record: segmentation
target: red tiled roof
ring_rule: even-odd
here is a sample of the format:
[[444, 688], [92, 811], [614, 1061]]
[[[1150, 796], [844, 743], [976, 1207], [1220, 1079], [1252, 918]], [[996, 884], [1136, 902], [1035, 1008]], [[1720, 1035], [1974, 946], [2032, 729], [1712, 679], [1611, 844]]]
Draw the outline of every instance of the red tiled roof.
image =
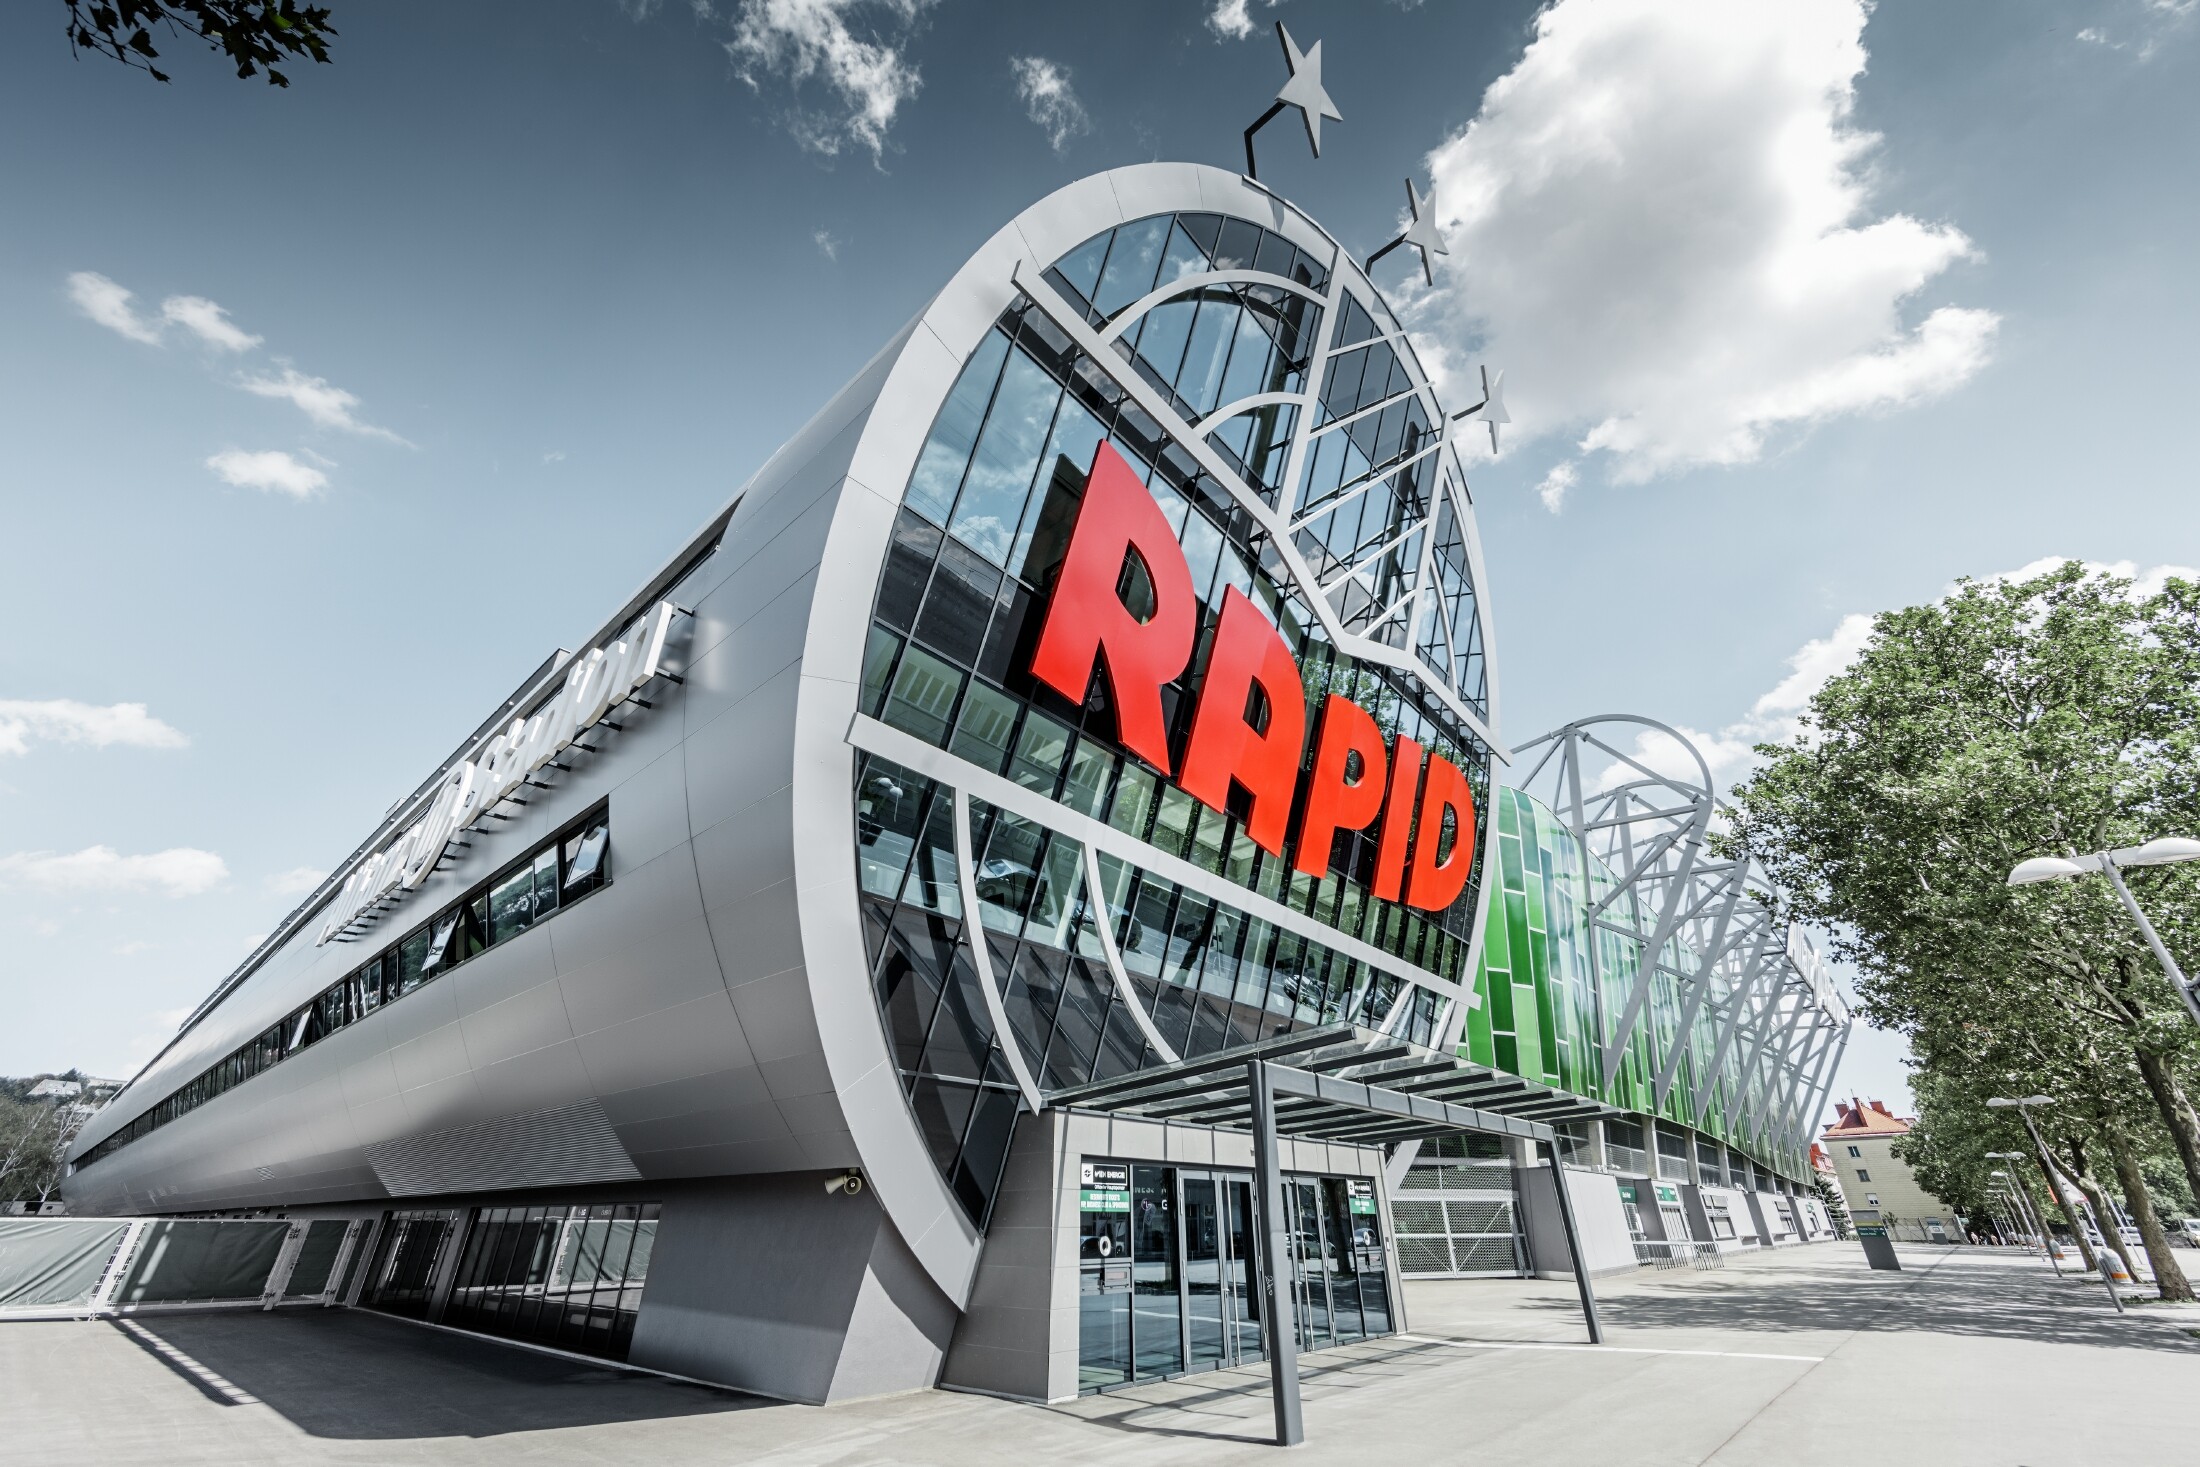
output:
[[1877, 1100], [1866, 1101], [1852, 1097], [1851, 1102], [1836, 1102], [1837, 1121], [1822, 1132], [1823, 1139], [1862, 1136], [1895, 1136], [1906, 1134], [1911, 1127], [1911, 1121], [1893, 1116], [1882, 1102]]

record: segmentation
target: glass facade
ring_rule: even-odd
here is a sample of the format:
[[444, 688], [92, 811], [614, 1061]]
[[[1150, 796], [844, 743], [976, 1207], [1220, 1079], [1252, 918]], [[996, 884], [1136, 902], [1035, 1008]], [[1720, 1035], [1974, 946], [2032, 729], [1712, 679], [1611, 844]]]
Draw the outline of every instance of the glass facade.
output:
[[477, 1208], [473, 1211], [442, 1324], [622, 1361], [627, 1355], [646, 1282], [661, 1209], [657, 1202]]
[[[963, 365], [916, 460], [882, 574], [863, 666], [862, 711], [975, 767], [1287, 908], [1299, 922], [1265, 921], [1111, 854], [1099, 855], [1096, 892], [1082, 843], [970, 796], [970, 860], [990, 962], [1018, 1052], [1041, 1090], [1059, 1089], [1159, 1061], [1153, 1037], [1182, 1057], [1344, 1019], [1433, 1042], [1443, 999], [1410, 981], [1411, 968], [1462, 983], [1476, 900], [1476, 880], [1444, 911], [1424, 912], [1374, 897], [1375, 833], [1340, 831], [1319, 879], [1251, 842], [1240, 809], [1205, 807], [1122, 747], [1102, 678], [1080, 704], [1035, 681], [1027, 668], [1097, 446], [1110, 442], [1145, 482], [1185, 551], [1202, 624], [1191, 666], [1162, 694], [1173, 748], [1184, 746], [1223, 594], [1233, 587], [1266, 610], [1299, 663], [1310, 709], [1334, 692], [1368, 709], [1387, 738], [1409, 738], [1464, 770], [1478, 805], [1488, 795], [1488, 751], [1467, 724], [1413, 672], [1348, 654], [1328, 626], [1416, 656], [1469, 708], [1484, 708], [1487, 675], [1457, 496], [1436, 455], [1435, 407], [1404, 362], [1402, 339], [1349, 293], [1333, 292], [1329, 263], [1246, 221], [1182, 213], [1128, 223], [1073, 250], [1046, 272], [1050, 286], [1114, 339], [1121, 361], [1103, 368], [1027, 298], [1012, 304]], [[984, 1221], [1017, 1096], [971, 962], [952, 833], [955, 790], [873, 756], [855, 776], [865, 924], [882, 1018], [931, 1154], [975, 1221]], [[1246, 489], [1293, 518], [1292, 545], [1311, 567], [1326, 619], [1283, 567], [1271, 529], [1185, 449], [1192, 424]], [[1128, 367], [1168, 402], [1181, 423], [1165, 429], [1110, 374]], [[1327, 930], [1401, 959], [1395, 970], [1351, 957]], [[1137, 1011], [1111, 972], [1096, 923], [1108, 923]], [[1303, 398], [1318, 376], [1316, 408], [1301, 422]], [[1250, 272], [1257, 278], [1215, 284], [1214, 272]]]
[[[1691, 1148], [1685, 1131], [1700, 1132], [1728, 1147], [1724, 1165], [1711, 1139], [1700, 1144], [1704, 1179], [1717, 1185], [1728, 1175], [1769, 1178], [1774, 1161], [1732, 1117], [1766, 1101], [1767, 1074], [1754, 1078], [1744, 1106], [1732, 1073], [1740, 1057], [1733, 1046], [1700, 1114], [1694, 1102], [1704, 1066], [1718, 1043], [1716, 1004], [1703, 1004], [1688, 1034], [1679, 1032], [1685, 997], [1668, 973], [1654, 973], [1646, 1010], [1611, 1086], [1602, 1083], [1601, 1036], [1625, 1003], [1642, 961], [1640, 947], [1617, 934], [1590, 928], [1586, 913], [1619, 885], [1613, 873], [1582, 847], [1556, 815], [1523, 791], [1501, 787], [1495, 794], [1498, 852], [1476, 989], [1483, 1002], [1468, 1014], [1459, 1052], [1476, 1061], [1657, 1119], [1661, 1174], [1686, 1179]], [[1607, 1166], [1646, 1176], [1647, 1148], [1635, 1121], [1606, 1120]], [[1654, 1079], [1677, 1045], [1681, 1051], [1674, 1081], [1661, 1105], [1655, 1102]], [[1587, 944], [1599, 945], [1593, 969]]]
[[525, 854], [273, 1026], [174, 1091], [78, 1158], [76, 1168], [84, 1168], [394, 1001], [605, 886], [610, 879], [607, 809], [599, 807]]

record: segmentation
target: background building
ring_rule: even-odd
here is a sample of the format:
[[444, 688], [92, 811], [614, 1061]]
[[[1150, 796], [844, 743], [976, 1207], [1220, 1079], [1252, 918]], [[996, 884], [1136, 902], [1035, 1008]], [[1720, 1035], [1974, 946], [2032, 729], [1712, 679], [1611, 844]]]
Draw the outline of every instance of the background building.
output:
[[[1289, 1236], [1293, 1326], [1304, 1349], [1391, 1331], [1399, 1272], [1568, 1271], [1556, 1185], [1532, 1147], [1555, 1132], [1590, 1269], [1822, 1234], [1801, 1146], [1849, 1019], [1814, 960], [1707, 852], [1709, 786], [1622, 768], [1589, 812], [1494, 786], [1498, 701], [1473, 504], [1447, 414], [1379, 290], [1319, 224], [1249, 179], [1206, 167], [1152, 164], [1082, 179], [1000, 229], [844, 391], [588, 639], [546, 661], [209, 999], [77, 1141], [67, 1195], [80, 1213], [280, 1215], [312, 1224], [268, 1259], [307, 1254], [328, 1298], [809, 1401], [944, 1384], [1041, 1399], [1257, 1359], [1263, 1348], [1253, 1267], [1263, 1226]], [[1338, 1120], [1298, 1100], [1281, 1119], [1284, 1217], [1256, 1216], [1242, 1058], [1253, 1054], [1476, 1109], [1478, 1135]], [[1607, 743], [1585, 724], [1514, 761], [1575, 773]]]
[[1892, 1116], [1882, 1101], [1856, 1098], [1836, 1104], [1837, 1120], [1820, 1135], [1851, 1217], [1860, 1223], [1883, 1222], [1889, 1226], [1890, 1236], [1907, 1241], [1958, 1243], [1967, 1239], [1966, 1224], [1956, 1210], [1922, 1189], [1908, 1165], [1893, 1154], [1893, 1143], [1910, 1131], [1910, 1121]]

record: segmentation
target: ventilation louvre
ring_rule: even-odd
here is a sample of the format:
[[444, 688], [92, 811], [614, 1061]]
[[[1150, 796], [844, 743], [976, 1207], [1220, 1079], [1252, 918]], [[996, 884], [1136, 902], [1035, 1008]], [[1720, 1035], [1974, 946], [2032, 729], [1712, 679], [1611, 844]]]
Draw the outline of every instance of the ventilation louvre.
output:
[[408, 1197], [471, 1191], [490, 1191], [639, 1179], [640, 1175], [599, 1104], [591, 1101], [366, 1146], [366, 1155], [379, 1180], [392, 1197]]

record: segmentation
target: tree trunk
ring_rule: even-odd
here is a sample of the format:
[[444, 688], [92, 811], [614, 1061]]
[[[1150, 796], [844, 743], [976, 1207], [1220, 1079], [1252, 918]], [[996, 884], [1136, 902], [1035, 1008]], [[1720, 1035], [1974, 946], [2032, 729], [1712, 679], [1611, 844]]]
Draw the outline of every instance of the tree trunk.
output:
[[2179, 1085], [2169, 1064], [2162, 1055], [2134, 1046], [2134, 1054], [2138, 1069], [2157, 1106], [2164, 1124], [2176, 1148], [2185, 1172], [2188, 1186], [2196, 1203], [2200, 1203], [2200, 1121]]
[[2174, 1302], [2195, 1302], [2195, 1294], [2172, 1253], [2139, 1167], [2118, 1125], [2111, 1121], [2105, 1132], [2107, 1146], [2126, 1199], [2126, 1206], [2136, 1222], [2156, 1278], [2160, 1299]]
[[2085, 1271], [2098, 1271], [2099, 1263], [2076, 1213], [2069, 1202], [2067, 1194], [2045, 1154], [2036, 1151], [2035, 1158], [2046, 1184], [2049, 1196], [2054, 1200], [2062, 1214], [2082, 1259]]

